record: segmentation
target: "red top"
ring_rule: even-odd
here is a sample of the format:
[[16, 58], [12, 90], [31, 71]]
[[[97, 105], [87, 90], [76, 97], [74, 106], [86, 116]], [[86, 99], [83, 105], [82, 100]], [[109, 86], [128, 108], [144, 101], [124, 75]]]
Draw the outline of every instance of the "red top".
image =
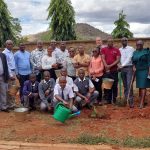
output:
[[[119, 49], [115, 48], [116, 47], [108, 48], [110, 47], [106, 47], [101, 49], [101, 54], [105, 56], [105, 60], [107, 65], [111, 65], [113, 63], [117, 60], [117, 56], [121, 56]], [[110, 71], [114, 72], [112, 71], [117, 71], [117, 65], [116, 65], [112, 67], [111, 66]]]

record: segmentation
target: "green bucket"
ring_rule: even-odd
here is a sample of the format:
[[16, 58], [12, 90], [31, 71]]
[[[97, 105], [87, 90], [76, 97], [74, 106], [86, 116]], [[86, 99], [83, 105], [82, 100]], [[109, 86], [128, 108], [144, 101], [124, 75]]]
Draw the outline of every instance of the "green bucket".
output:
[[53, 117], [55, 119], [58, 121], [62, 122], [63, 123], [68, 119], [74, 115], [72, 113], [71, 115], [71, 110], [70, 109], [65, 107], [63, 103], [58, 103], [55, 108], [55, 109]]

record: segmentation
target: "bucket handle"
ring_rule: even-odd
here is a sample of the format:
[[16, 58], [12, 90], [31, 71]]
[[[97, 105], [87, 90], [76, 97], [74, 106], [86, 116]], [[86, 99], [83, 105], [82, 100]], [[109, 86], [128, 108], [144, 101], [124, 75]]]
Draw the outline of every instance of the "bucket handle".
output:
[[55, 107], [55, 112], [56, 110], [60, 105], [63, 106], [65, 105], [61, 102], [59, 102]]

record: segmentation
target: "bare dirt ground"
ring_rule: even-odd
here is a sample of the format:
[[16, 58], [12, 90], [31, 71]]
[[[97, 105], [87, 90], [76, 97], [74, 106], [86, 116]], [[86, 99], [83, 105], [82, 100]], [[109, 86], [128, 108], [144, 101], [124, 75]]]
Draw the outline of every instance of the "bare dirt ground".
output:
[[75, 138], [82, 134], [99, 135], [109, 136], [108, 137], [121, 139], [128, 136], [137, 137], [146, 137], [150, 136], [150, 105], [149, 105], [143, 109], [139, 109], [136, 105], [134, 109], [126, 107], [119, 107], [108, 105], [104, 107], [98, 105], [97, 109], [99, 112], [103, 108], [107, 116], [103, 119], [88, 118], [91, 113], [91, 110], [83, 109], [80, 116], [67, 120], [65, 124], [55, 121], [51, 115], [47, 113], [42, 113], [38, 111], [32, 112], [27, 115], [27, 119], [21, 122], [17, 120], [13, 112], [8, 113], [0, 112], [0, 140], [5, 140], [9, 141], [11, 140], [29, 142], [55, 143], [61, 143], [65, 142], [69, 139]]
[[[110, 105], [104, 106], [97, 106], [96, 108], [98, 112], [104, 112], [106, 116], [102, 119], [96, 118], [90, 118], [91, 110], [83, 109], [80, 116], [72, 118], [68, 120], [63, 124], [53, 119], [52, 115], [48, 113], [42, 113], [38, 111], [30, 112], [32, 113], [27, 114], [25, 121], [19, 121], [16, 117], [13, 111], [9, 113], [0, 112], [0, 141], [5, 141], [0, 143], [0, 149], [6, 146], [13, 148], [11, 143], [5, 145], [6, 141], [13, 141], [29, 143], [37, 143], [54, 144], [67, 143], [71, 139], [75, 139], [80, 136], [86, 134], [97, 136], [101, 135], [115, 139], [123, 139], [127, 137], [133, 137], [137, 138], [150, 137], [150, 100], [149, 98], [150, 92], [148, 92], [146, 97], [148, 104], [144, 109], [138, 109], [138, 96], [135, 97], [136, 101], [135, 106], [132, 110], [128, 107], [119, 107]], [[124, 149], [122, 148], [109, 146], [110, 149]], [[55, 147], [58, 150], [59, 145]], [[84, 147], [80, 147], [83, 149], [88, 149]], [[48, 148], [43, 147], [44, 150]], [[97, 149], [103, 149], [101, 148], [94, 148]], [[65, 147], [64, 150], [68, 150]], [[74, 149], [79, 149], [78, 147]], [[36, 149], [35, 145], [33, 144], [35, 148]], [[105, 146], [102, 148], [105, 149]], [[54, 150], [54, 146], [52, 149]], [[19, 146], [18, 145], [13, 146]], [[67, 148], [70, 149], [70, 147]]]

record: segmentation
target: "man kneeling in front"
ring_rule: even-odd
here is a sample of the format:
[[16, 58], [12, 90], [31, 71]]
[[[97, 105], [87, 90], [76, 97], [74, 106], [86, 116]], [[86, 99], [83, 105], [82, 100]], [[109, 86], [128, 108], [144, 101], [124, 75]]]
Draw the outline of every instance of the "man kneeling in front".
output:
[[78, 77], [74, 82], [76, 86], [77, 86], [79, 91], [77, 92], [76, 93], [77, 96], [75, 100], [75, 102], [78, 106], [80, 103], [80, 108], [81, 108], [86, 105], [89, 109], [91, 109], [93, 105], [97, 100], [97, 98], [99, 94], [99, 92], [95, 90], [95, 88], [92, 82], [89, 78], [85, 77], [85, 71], [82, 69], [81, 68], [78, 72]]
[[61, 102], [67, 107], [73, 111], [71, 112], [76, 112], [79, 110], [73, 105], [73, 101], [74, 95], [72, 87], [67, 84], [65, 83], [67, 83], [66, 78], [65, 76], [61, 76], [60, 78], [59, 76], [59, 80], [58, 84], [55, 85], [54, 92], [54, 99], [53, 101], [54, 107], [60, 102]]

